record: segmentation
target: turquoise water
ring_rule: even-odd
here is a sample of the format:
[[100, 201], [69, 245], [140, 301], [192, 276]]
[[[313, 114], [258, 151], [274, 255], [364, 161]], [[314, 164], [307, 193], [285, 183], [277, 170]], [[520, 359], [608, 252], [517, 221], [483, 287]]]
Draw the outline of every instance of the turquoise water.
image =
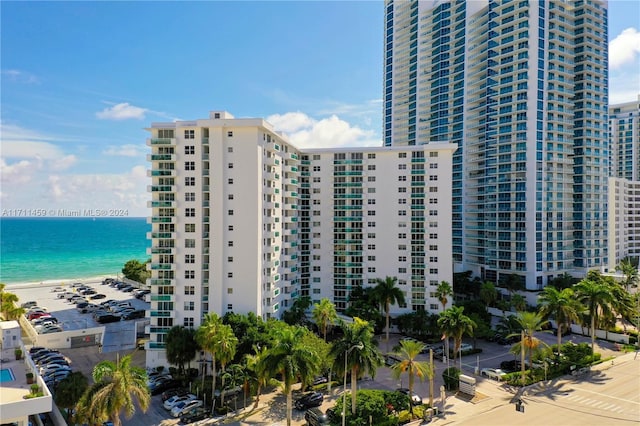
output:
[[7, 284], [53, 280], [93, 277], [103, 275], [114, 275], [120, 272], [125, 262], [132, 259], [147, 261], [146, 247], [150, 246], [145, 234], [152, 229], [145, 218], [69, 218], [3, 218], [0, 222], [0, 281]]
[[12, 369], [0, 369], [0, 383], [11, 381], [15, 380], [15, 378], [11, 370]]

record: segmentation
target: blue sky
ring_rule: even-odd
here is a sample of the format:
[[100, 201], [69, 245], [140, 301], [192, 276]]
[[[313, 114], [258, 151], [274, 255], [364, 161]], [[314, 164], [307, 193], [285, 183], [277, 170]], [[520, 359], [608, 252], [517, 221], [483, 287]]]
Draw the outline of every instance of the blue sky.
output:
[[[146, 127], [150, 122], [205, 118], [210, 110], [224, 109], [239, 117], [265, 117], [290, 136], [298, 146], [379, 145], [381, 140], [382, 48], [383, 5], [381, 1], [199, 2], [1, 2], [1, 148], [2, 184], [0, 195], [2, 209], [116, 208], [127, 209], [130, 216], [147, 216]], [[610, 41], [610, 97], [612, 102], [634, 101], [640, 93], [640, 2], [613, 0], [609, 2]]]

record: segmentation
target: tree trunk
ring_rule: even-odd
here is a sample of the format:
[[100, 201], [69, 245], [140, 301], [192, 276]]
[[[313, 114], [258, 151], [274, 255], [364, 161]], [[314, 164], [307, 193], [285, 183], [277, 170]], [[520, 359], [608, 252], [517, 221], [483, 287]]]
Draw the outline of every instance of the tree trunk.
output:
[[260, 395], [261, 393], [261, 389], [262, 387], [260, 382], [259, 380], [258, 384], [256, 396], [256, 398], [253, 409], [255, 409], [258, 407]]
[[214, 413], [215, 405], [215, 395], [216, 375], [216, 363], [215, 356], [216, 355], [212, 354], [212, 395], [211, 393], [212, 401], [212, 413]]
[[291, 426], [292, 414], [292, 389], [290, 388], [287, 393], [287, 404], [286, 402], [287, 409], [286, 407], [287, 412], [286, 417], [287, 415], [287, 426]]
[[390, 304], [388, 300], [385, 302], [386, 322], [386, 352], [389, 353], [389, 339], [390, 313], [389, 315], [390, 308]]
[[591, 338], [592, 356], [595, 352], [594, 353], [595, 340], [595, 315], [592, 315], [591, 318]]
[[355, 416], [356, 412], [356, 404], [357, 382], [357, 371], [355, 367], [351, 369], [351, 386], [352, 390], [351, 401], [352, 405], [351, 410], [353, 415]]
[[410, 365], [408, 371], [409, 379], [408, 377], [409, 383], [409, 390], [410, 406], [410, 410], [411, 418], [413, 418], [413, 405], [412, 394], [413, 396], [414, 378], [413, 369]]
[[561, 324], [557, 323], [558, 328], [557, 335], [558, 349], [558, 353], [559, 355], [560, 351], [562, 340], [562, 335]]

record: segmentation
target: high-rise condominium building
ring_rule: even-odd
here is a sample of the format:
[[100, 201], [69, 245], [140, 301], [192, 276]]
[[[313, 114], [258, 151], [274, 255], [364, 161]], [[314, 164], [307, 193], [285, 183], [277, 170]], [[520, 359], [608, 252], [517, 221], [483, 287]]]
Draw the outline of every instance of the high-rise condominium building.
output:
[[608, 125], [607, 2], [595, 0], [558, 1], [508, 0], [447, 1], [385, 0], [383, 137], [385, 146], [411, 146], [434, 141], [447, 141], [459, 145], [453, 160], [453, 257], [456, 271], [470, 270], [487, 280], [499, 280], [514, 273], [520, 276], [528, 289], [541, 289], [549, 278], [564, 273], [578, 275], [607, 263], [607, 229]]
[[609, 262], [608, 267], [609, 271], [614, 271], [623, 259], [627, 257], [636, 258], [640, 258], [640, 181], [633, 181], [622, 178], [612, 177], [609, 180]]
[[167, 332], [173, 325], [198, 326], [205, 313], [252, 312], [263, 318], [278, 317], [299, 296], [309, 296], [315, 303], [326, 296], [341, 310], [346, 309], [351, 289], [375, 284], [377, 278], [396, 277], [406, 297], [406, 305], [395, 307], [395, 313], [423, 310], [438, 313], [442, 308], [434, 293], [440, 281], [452, 282], [451, 239], [451, 166], [455, 145], [444, 143], [385, 148], [297, 149], [262, 119], [236, 119], [226, 112], [213, 111], [208, 119], [153, 124], [149, 130], [151, 193], [151, 274], [150, 340], [147, 353], [147, 365], [164, 364], [164, 344]]
[[610, 174], [612, 177], [623, 178], [632, 181], [640, 181], [640, 94], [638, 100], [621, 104], [611, 105], [609, 109], [610, 153]]

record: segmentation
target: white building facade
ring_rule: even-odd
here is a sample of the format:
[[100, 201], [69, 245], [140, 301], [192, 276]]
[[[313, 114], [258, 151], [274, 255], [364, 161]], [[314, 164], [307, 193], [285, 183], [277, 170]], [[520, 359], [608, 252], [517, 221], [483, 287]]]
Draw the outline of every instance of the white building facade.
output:
[[485, 280], [497, 281], [514, 273], [520, 276], [527, 289], [539, 290], [552, 278], [566, 272], [578, 276], [607, 264], [607, 180], [609, 171], [608, 130], [607, 2], [598, 0], [506, 1], [483, 0], [473, 1], [385, 0], [383, 138], [386, 146], [409, 146], [443, 140], [459, 145], [453, 160], [452, 225], [453, 257], [457, 271], [470, 270]]
[[626, 179], [630, 181], [640, 181], [640, 95], [638, 95], [638, 100], [621, 104], [611, 105], [609, 109], [610, 151], [610, 166], [611, 170], [610, 175], [613, 177]]
[[640, 258], [640, 181], [632, 181], [622, 178], [610, 177], [609, 182], [609, 259], [608, 269], [611, 273], [619, 265], [621, 260], [627, 257]]
[[356, 286], [366, 286], [387, 275], [397, 277], [407, 297], [407, 305], [399, 308], [397, 313], [424, 310], [435, 312], [441, 309], [433, 292], [440, 281], [452, 282], [451, 241], [451, 164], [456, 145], [439, 143], [408, 147], [299, 150], [262, 119], [236, 119], [225, 111], [213, 111], [208, 119], [154, 124], [149, 129], [151, 196], [150, 269], [151, 303], [147, 365], [165, 364], [164, 345], [167, 331], [173, 326], [197, 327], [205, 313], [253, 312], [265, 319], [280, 316], [298, 296], [310, 296], [314, 302], [328, 296], [341, 311], [347, 306], [350, 290]]

